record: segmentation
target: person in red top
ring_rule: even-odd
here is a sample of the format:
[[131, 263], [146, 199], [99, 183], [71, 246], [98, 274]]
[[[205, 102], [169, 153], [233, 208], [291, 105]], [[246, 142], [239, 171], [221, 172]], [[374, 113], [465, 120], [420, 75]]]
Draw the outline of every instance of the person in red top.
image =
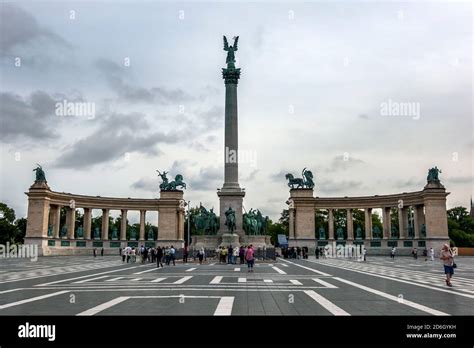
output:
[[253, 272], [254, 258], [254, 250], [252, 245], [249, 245], [247, 249], [245, 254], [245, 258], [247, 262], [248, 268], [248, 272]]

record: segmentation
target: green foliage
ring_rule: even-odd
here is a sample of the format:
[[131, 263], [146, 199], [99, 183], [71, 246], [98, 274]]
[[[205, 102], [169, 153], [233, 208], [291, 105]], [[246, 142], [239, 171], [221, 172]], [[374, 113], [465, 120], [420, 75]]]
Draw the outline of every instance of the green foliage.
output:
[[26, 230], [26, 218], [21, 218], [15, 221], [16, 216], [14, 210], [10, 208], [4, 203], [0, 202], [0, 211], [3, 217], [0, 217], [0, 244], [4, 245], [8, 242], [12, 244], [19, 243], [23, 243]]
[[474, 218], [470, 216], [466, 208], [458, 206], [460, 207], [455, 207], [447, 211], [448, 221], [448, 226], [449, 236], [452, 244], [458, 247], [474, 247]]

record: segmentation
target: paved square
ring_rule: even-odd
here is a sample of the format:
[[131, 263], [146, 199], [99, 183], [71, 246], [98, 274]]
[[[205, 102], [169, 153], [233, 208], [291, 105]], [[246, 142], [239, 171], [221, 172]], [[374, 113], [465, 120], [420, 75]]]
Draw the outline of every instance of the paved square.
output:
[[352, 259], [323, 259], [293, 260], [279, 259], [275, 262], [257, 263], [253, 273], [248, 273], [246, 265], [234, 265], [222, 264], [210, 260], [202, 265], [192, 263], [156, 268], [156, 264], [124, 263], [116, 257], [40, 257], [36, 263], [23, 259], [0, 259], [0, 315], [259, 315], [474, 315], [474, 258], [458, 257], [453, 289], [444, 285], [443, 268], [439, 261], [426, 261], [422, 258], [416, 260], [406, 257], [392, 261], [387, 257], [370, 257], [366, 263]]

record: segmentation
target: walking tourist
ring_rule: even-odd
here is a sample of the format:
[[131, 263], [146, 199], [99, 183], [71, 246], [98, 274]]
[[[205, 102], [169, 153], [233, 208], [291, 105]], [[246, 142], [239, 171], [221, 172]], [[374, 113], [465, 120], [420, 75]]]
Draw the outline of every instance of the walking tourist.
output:
[[233, 262], [232, 263], [233, 253], [233, 249], [231, 245], [230, 244], [227, 250], [228, 255], [227, 258], [227, 262], [228, 264], [232, 264]]
[[163, 254], [163, 249], [159, 246], [158, 246], [156, 254], [157, 264], [158, 269], [161, 266], [163, 269], [163, 262], [162, 264]]
[[239, 250], [239, 252], [240, 264], [244, 264], [245, 253], [245, 249], [244, 246], [241, 246]]
[[456, 266], [454, 259], [453, 254], [448, 244], [444, 244], [444, 245], [441, 252], [441, 256], [440, 258], [443, 262], [444, 267], [444, 271], [446, 275], [446, 280], [445, 278], [446, 284], [447, 286], [452, 287], [451, 279], [452, 279], [454, 273], [454, 269]]
[[93, 250], [93, 253], [94, 259], [97, 255], [97, 250], [95, 247]]
[[189, 248], [187, 244], [186, 244], [183, 250], [183, 263], [187, 263], [188, 262], [188, 258]]
[[104, 255], [104, 248], [101, 248], [101, 257], [105, 256]]
[[173, 246], [174, 245], [171, 245], [170, 252], [170, 260], [173, 262], [173, 266], [175, 266], [175, 257], [176, 251]]
[[202, 265], [203, 260], [204, 256], [204, 254], [205, 252], [203, 247], [202, 246], [200, 250], [199, 248], [198, 255], [199, 264]]
[[245, 254], [245, 258], [247, 262], [248, 268], [248, 272], [253, 272], [254, 260], [254, 252], [252, 244], [250, 244], [247, 249]]
[[394, 261], [396, 250], [396, 248], [394, 247], [393, 246], [390, 252], [391, 259], [393, 259]]
[[237, 247], [233, 249], [233, 264], [236, 264], [237, 261], [236, 261], [239, 256], [239, 247], [238, 249]]
[[122, 248], [124, 249], [121, 249], [122, 262], [124, 263], [126, 258], [126, 248]]
[[434, 249], [432, 248], [430, 248], [430, 257], [431, 261], [434, 261]]

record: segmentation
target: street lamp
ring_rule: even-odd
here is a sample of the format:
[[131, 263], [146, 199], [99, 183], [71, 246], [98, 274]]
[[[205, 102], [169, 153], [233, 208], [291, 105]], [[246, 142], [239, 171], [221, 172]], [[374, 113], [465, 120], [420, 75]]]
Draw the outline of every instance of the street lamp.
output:
[[187, 202], [188, 208], [188, 216], [187, 233], [187, 241], [188, 247], [189, 249], [190, 239], [190, 201]]

